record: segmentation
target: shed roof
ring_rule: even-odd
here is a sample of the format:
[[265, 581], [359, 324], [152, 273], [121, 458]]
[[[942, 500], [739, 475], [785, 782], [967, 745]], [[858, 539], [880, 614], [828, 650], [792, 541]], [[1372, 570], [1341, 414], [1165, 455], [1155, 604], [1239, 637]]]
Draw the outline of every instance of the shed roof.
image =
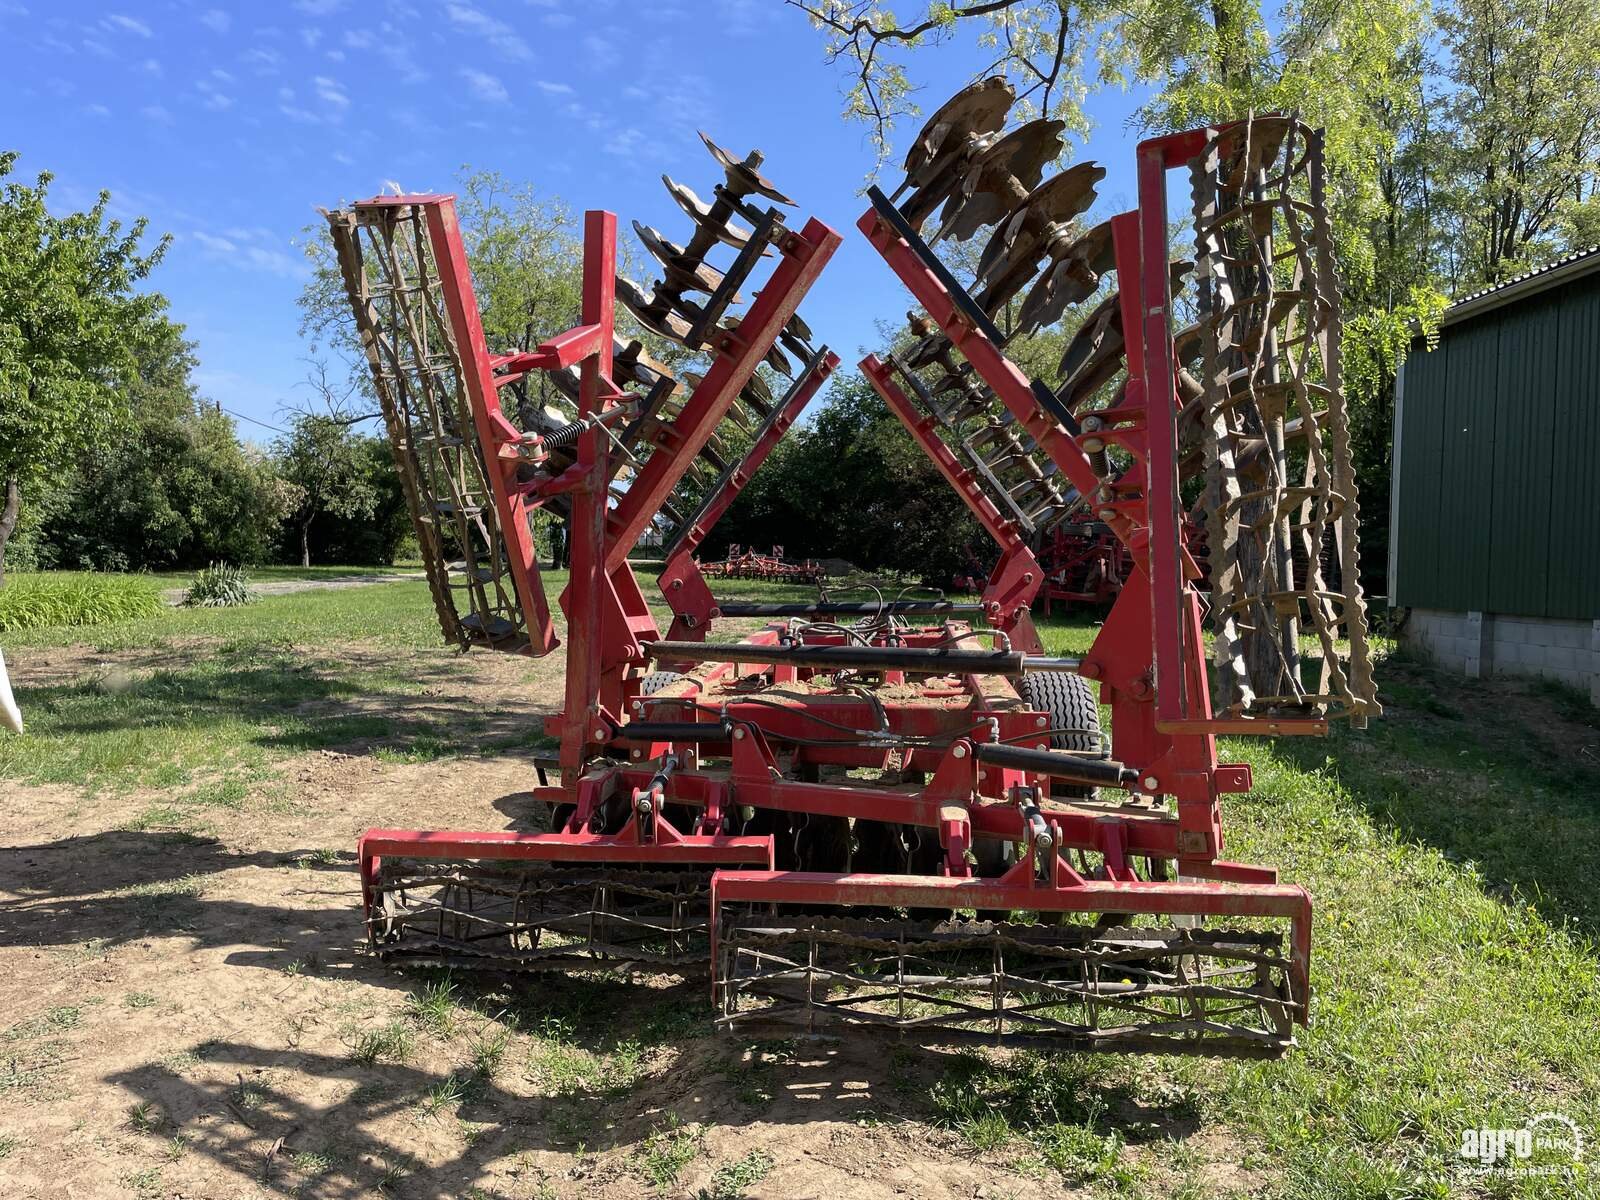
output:
[[1445, 311], [1440, 324], [1448, 325], [1473, 317], [1596, 271], [1600, 271], [1600, 244], [1571, 253], [1543, 266], [1457, 300]]

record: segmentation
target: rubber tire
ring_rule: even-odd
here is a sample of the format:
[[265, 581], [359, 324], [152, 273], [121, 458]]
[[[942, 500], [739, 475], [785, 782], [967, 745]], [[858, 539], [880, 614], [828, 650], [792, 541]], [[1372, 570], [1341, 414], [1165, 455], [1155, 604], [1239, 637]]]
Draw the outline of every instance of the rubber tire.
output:
[[1076, 674], [1064, 672], [1031, 672], [1022, 677], [1021, 697], [1030, 707], [1048, 714], [1051, 729], [1064, 730], [1051, 735], [1050, 744], [1051, 749], [1098, 754], [1102, 749], [1099, 707], [1088, 681]]
[[[1076, 674], [1065, 672], [1031, 672], [1023, 676], [1020, 692], [1026, 705], [1047, 714], [1050, 729], [1062, 731], [1051, 734], [1050, 749], [1099, 754], [1102, 749], [1100, 714], [1098, 704], [1088, 681]], [[1098, 799], [1098, 788], [1057, 781], [1052, 787], [1052, 795], [1065, 799]]]

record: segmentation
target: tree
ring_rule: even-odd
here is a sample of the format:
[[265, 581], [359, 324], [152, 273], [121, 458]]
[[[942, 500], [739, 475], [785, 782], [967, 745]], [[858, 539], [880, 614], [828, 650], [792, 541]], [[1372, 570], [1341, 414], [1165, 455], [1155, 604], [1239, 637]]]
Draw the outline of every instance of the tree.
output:
[[352, 426], [365, 418], [351, 413], [348, 401], [323, 390], [324, 411], [301, 411], [293, 414], [289, 433], [275, 444], [278, 470], [295, 489], [289, 517], [298, 533], [301, 566], [311, 566], [311, 525], [323, 514], [347, 518], [372, 516], [378, 500], [364, 439], [354, 433]]
[[[150, 250], [141, 249], [147, 223], [141, 219], [125, 230], [119, 221], [106, 219], [110, 193], [102, 192], [92, 209], [56, 217], [45, 203], [51, 176], [42, 172], [33, 186], [9, 181], [0, 191], [0, 489], [0, 585], [4, 584], [5, 548], [17, 524], [23, 496], [33, 484], [56, 473], [113, 429], [129, 407], [128, 389], [138, 371], [140, 346], [166, 334], [164, 297], [134, 290], [159, 262], [170, 240], [164, 237]], [[12, 174], [17, 154], [0, 152], [0, 180]]]
[[1595, 200], [1600, 151], [1600, 3], [1595, 0], [1456, 0], [1438, 12], [1449, 85], [1445, 106], [1450, 135], [1445, 142], [1449, 233], [1445, 257], [1452, 284], [1461, 292], [1492, 284], [1558, 255], [1563, 233], [1592, 241], [1600, 227], [1600, 209]]
[[[1363, 482], [1366, 533], [1379, 541], [1385, 534], [1394, 377], [1417, 327], [1429, 328], [1443, 306], [1433, 265], [1435, 245], [1429, 172], [1441, 146], [1425, 91], [1427, 0], [1293, 0], [1267, 18], [1257, 0], [1132, 0], [1118, 4], [1045, 0], [929, 5], [902, 25], [880, 0], [788, 0], [808, 12], [824, 34], [828, 58], [850, 63], [846, 114], [871, 124], [883, 155], [896, 118], [912, 114], [906, 56], [918, 47], [973, 32], [990, 57], [979, 74], [1002, 72], [1016, 85], [1026, 116], [1038, 111], [1082, 128], [1082, 99], [1107, 81], [1148, 84], [1153, 94], [1136, 119], [1152, 135], [1272, 111], [1289, 112], [1325, 129], [1330, 201], [1345, 296], [1346, 391], [1352, 411], [1355, 451]], [[1059, 329], [1016, 351], [1047, 379], [1051, 363], [1047, 350], [1081, 315], [1069, 309]], [[1368, 554], [1367, 563], [1382, 568], [1382, 557]]]
[[230, 418], [197, 396], [190, 378], [194, 351], [178, 326], [170, 326], [144, 350], [129, 392], [129, 412], [116, 435], [82, 452], [57, 486], [41, 496], [40, 540], [48, 565], [113, 570], [199, 566], [217, 560], [250, 564], [267, 559], [286, 511], [287, 487], [260, 453], [240, 443]]

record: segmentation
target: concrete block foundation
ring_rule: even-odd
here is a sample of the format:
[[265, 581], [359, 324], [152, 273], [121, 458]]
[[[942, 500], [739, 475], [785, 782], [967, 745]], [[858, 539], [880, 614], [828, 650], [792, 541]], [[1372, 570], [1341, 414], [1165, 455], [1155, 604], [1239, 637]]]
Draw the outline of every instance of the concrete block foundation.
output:
[[1600, 621], [1573, 621], [1471, 612], [1454, 612], [1413, 608], [1401, 635], [1406, 643], [1424, 650], [1443, 667], [1476, 678], [1498, 675], [1538, 676], [1554, 679], [1585, 692], [1596, 705], [1600, 705]]

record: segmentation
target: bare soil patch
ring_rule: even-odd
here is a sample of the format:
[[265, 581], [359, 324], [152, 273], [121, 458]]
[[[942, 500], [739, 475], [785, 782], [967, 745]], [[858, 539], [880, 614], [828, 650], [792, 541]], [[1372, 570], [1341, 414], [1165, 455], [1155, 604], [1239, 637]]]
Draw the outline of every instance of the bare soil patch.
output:
[[[1079, 1194], [1079, 1183], [1014, 1146], [981, 1152], [955, 1131], [929, 1122], [928, 1094], [952, 1062], [944, 1053], [895, 1051], [875, 1043], [747, 1045], [711, 1036], [705, 982], [625, 982], [596, 977], [440, 980], [387, 968], [361, 951], [354, 840], [365, 827], [544, 828], [526, 750], [398, 762], [358, 745], [282, 756], [272, 781], [240, 808], [215, 810], [208, 836], [127, 827], [129, 813], [157, 798], [150, 793], [0, 784], [0, 963], [8, 1005], [0, 1024], [0, 1188], [7, 1197], [198, 1197], [279, 1196], [519, 1197], [760, 1196], [994, 1200]], [[475, 654], [459, 669], [444, 655], [415, 655], [419, 689], [383, 699], [397, 718], [418, 718], [472, 738], [533, 726], [557, 701], [561, 664]], [[68, 683], [91, 672], [146, 672], [191, 662], [208, 648], [192, 645], [98, 655], [83, 649], [26, 651], [17, 672], [28, 683]], [[1153, 1133], [1122, 1151], [1160, 1180], [1160, 1140], [1196, 1132], [1183, 1106], [1116, 1116]], [[312, 657], [362, 668], [395, 665], [394, 651], [354, 644], [316, 648]], [[1195, 1141], [1220, 1185], [1248, 1187], [1225, 1140]]]

